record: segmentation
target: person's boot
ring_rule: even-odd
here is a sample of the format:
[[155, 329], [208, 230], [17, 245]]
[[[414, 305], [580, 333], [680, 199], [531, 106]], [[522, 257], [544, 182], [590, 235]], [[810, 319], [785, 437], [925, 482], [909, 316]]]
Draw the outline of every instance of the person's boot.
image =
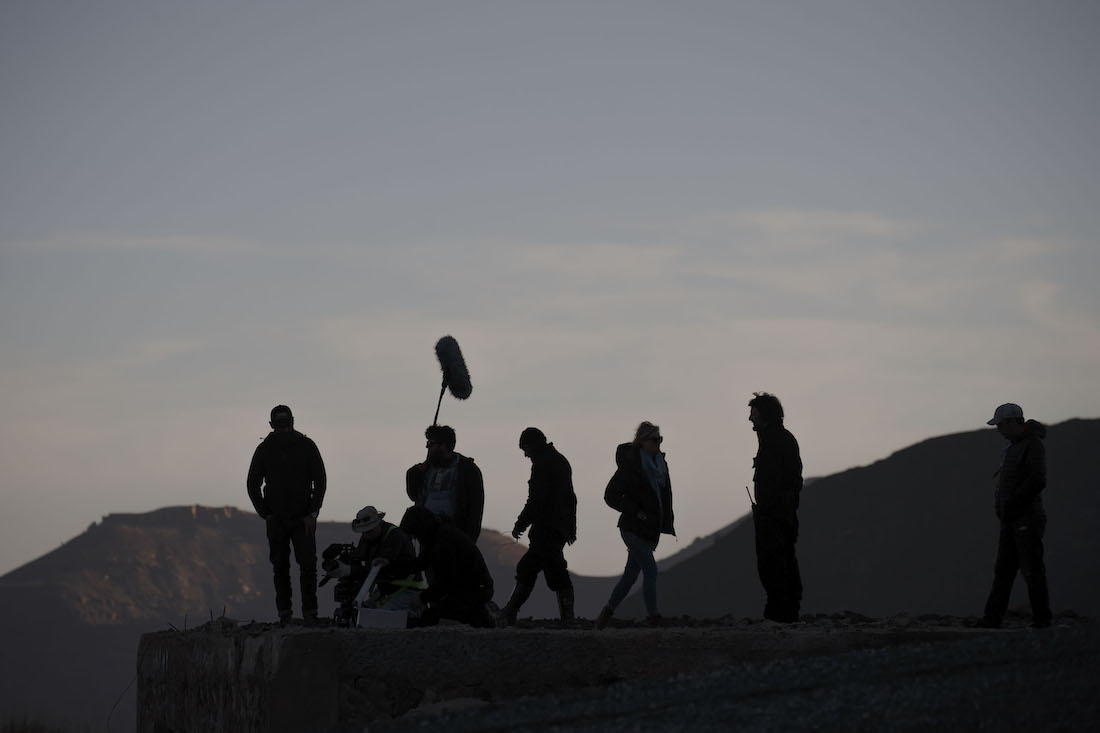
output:
[[529, 597], [533, 590], [533, 586], [517, 583], [513, 590], [512, 594], [505, 606], [501, 609], [500, 616], [500, 626], [513, 626], [516, 622], [518, 611]]
[[282, 609], [278, 610], [279, 624], [286, 625], [292, 622], [292, 611], [289, 609]]
[[571, 586], [556, 592], [560, 617], [561, 621], [567, 624], [571, 624], [575, 621], [574, 610], [574, 590]]
[[606, 606], [602, 608], [602, 609], [595, 623], [595, 629], [599, 631], [605, 629], [608, 625], [613, 614], [612, 610]]

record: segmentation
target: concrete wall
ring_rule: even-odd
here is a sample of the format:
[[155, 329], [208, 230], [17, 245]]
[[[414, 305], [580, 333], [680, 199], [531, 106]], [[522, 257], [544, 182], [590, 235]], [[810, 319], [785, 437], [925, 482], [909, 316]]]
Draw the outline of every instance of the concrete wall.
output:
[[[138, 730], [159, 733], [194, 731], [280, 731], [324, 730], [398, 716], [418, 707], [459, 700], [495, 701], [639, 678], [716, 668], [739, 662], [795, 655], [829, 653], [853, 648], [894, 644], [901, 640], [896, 629], [822, 633], [821, 629], [792, 633], [782, 630], [731, 628], [614, 629], [609, 631], [536, 629], [482, 630], [453, 626], [413, 630], [359, 630], [255, 625], [244, 627], [215, 622], [187, 632], [158, 632], [141, 638], [138, 668]], [[910, 640], [958, 637], [961, 629], [904, 633]]]

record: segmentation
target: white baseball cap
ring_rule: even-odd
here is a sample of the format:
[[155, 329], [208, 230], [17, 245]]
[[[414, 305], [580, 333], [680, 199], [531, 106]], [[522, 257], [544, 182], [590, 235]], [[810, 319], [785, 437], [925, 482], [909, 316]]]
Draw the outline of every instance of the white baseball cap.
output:
[[986, 423], [991, 426], [998, 425], [1001, 421], [1011, 418], [1018, 418], [1022, 419], [1024, 415], [1022, 408], [1017, 404], [1013, 403], [1004, 403], [997, 407], [993, 418]]

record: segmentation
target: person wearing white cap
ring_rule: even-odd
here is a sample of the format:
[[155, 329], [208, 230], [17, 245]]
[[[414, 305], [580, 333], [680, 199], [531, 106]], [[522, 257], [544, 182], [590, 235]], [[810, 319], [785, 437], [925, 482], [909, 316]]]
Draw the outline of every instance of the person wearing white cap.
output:
[[1040, 495], [1046, 485], [1045, 426], [1034, 420], [1025, 421], [1022, 408], [1013, 402], [997, 406], [993, 418], [986, 424], [994, 426], [1007, 441], [1001, 466], [996, 473], [995, 513], [1000, 521], [1000, 533], [992, 587], [979, 625], [989, 628], [999, 628], [1009, 603], [1012, 588], [1017, 572], [1022, 574], [1027, 585], [1032, 615], [1032, 628], [1050, 627], [1052, 616], [1044, 561], [1043, 536], [1047, 522]]

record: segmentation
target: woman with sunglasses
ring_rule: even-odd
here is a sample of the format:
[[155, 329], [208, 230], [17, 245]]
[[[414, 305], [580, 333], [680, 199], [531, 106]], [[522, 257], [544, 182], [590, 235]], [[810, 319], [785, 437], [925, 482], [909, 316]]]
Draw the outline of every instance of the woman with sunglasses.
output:
[[647, 612], [646, 625], [661, 626], [663, 621], [657, 607], [657, 566], [653, 555], [661, 534], [675, 535], [671, 485], [665, 454], [659, 449], [663, 439], [658, 426], [646, 421], [638, 425], [633, 442], [619, 445], [616, 451], [617, 469], [606, 488], [604, 498], [609, 507], [621, 513], [618, 526], [627, 551], [627, 561], [622, 575], [596, 622], [598, 631], [606, 628], [615, 610], [629, 592], [640, 572], [643, 576], [643, 597]]

